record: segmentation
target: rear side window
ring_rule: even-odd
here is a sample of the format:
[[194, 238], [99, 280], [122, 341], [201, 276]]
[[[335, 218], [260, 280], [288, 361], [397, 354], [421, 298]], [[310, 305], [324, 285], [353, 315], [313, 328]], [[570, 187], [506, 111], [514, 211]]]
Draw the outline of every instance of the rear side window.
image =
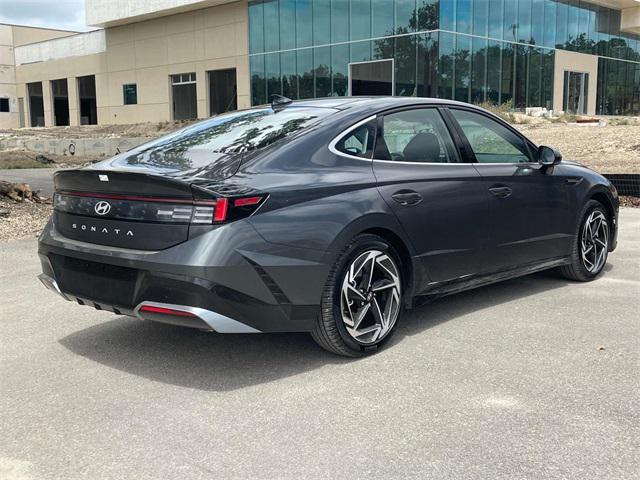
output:
[[451, 112], [459, 124], [470, 144], [478, 163], [525, 163], [530, 162], [529, 151], [524, 139], [498, 122], [480, 114], [464, 110], [450, 109]]
[[373, 150], [376, 128], [376, 121], [375, 119], [367, 123], [356, 128], [343, 137], [336, 143], [335, 148], [339, 151], [348, 155], [370, 159], [373, 154]]
[[383, 132], [376, 148], [375, 159], [424, 163], [451, 163], [458, 162], [458, 155], [448, 131], [438, 111], [433, 108], [422, 108], [409, 110], [388, 114], [383, 117]]

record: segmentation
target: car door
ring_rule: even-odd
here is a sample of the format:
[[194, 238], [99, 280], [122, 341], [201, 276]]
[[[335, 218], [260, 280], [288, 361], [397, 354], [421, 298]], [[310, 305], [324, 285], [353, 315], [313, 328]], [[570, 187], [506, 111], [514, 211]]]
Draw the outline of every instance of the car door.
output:
[[490, 247], [484, 259], [483, 271], [499, 271], [564, 256], [569, 254], [571, 234], [570, 209], [567, 179], [562, 176], [558, 168], [544, 167], [537, 162], [537, 153], [526, 139], [509, 127], [481, 112], [451, 106], [449, 111], [457, 123], [463, 144], [482, 178], [485, 194], [489, 202], [489, 217]]
[[419, 278], [427, 279], [424, 285], [415, 286], [418, 293], [437, 284], [477, 274], [482, 250], [487, 245], [487, 200], [481, 177], [471, 164], [463, 163], [450, 131], [445, 124], [438, 108], [419, 107], [393, 111], [379, 117], [373, 166], [380, 193], [396, 215], [418, 254], [420, 273]]

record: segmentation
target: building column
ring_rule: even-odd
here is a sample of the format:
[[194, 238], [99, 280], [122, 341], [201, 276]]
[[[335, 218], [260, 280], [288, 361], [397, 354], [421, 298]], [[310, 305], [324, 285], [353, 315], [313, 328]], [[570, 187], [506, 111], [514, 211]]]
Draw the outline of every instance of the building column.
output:
[[202, 119], [209, 117], [208, 94], [209, 82], [207, 73], [203, 64], [197, 64], [195, 72], [196, 74], [196, 87], [197, 109], [197, 118]]
[[104, 123], [108, 123], [109, 115], [109, 105], [108, 74], [95, 74], [96, 97], [97, 117], [97, 124], [99, 125]]
[[49, 127], [54, 126], [53, 109], [53, 96], [52, 92], [51, 83], [49, 80], [42, 80], [43, 100], [43, 105], [45, 121], [45, 126]]
[[67, 80], [68, 102], [69, 108], [69, 122], [70, 126], [78, 126], [80, 123], [80, 116], [79, 95], [78, 86], [76, 77], [68, 77]]
[[237, 99], [238, 109], [248, 108], [251, 106], [250, 87], [249, 56], [249, 55], [236, 57], [237, 93], [238, 98]]
[[[23, 98], [24, 118], [24, 127], [30, 127], [30, 110], [29, 99], [26, 84], [16, 84], [16, 90], [17, 98]], [[19, 119], [18, 122], [19, 125]]]

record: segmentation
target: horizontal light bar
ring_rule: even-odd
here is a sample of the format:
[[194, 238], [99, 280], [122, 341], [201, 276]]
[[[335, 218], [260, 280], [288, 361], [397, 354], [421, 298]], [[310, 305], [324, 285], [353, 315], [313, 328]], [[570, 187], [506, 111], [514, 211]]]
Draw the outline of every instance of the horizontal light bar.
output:
[[215, 205], [216, 200], [196, 200], [184, 198], [173, 198], [149, 196], [124, 195], [114, 194], [107, 194], [86, 192], [68, 191], [60, 191], [59, 193], [63, 195], [94, 198], [119, 200], [138, 201], [154, 203], [167, 203], [178, 204], [201, 205]]
[[[54, 207], [56, 211], [85, 216], [115, 220], [157, 222], [208, 225], [224, 223], [228, 221], [234, 221], [251, 215], [265, 199], [267, 195], [257, 195], [246, 197], [229, 199], [224, 197], [210, 200], [188, 200], [184, 198], [175, 198], [129, 195], [109, 194], [69, 191], [62, 191], [54, 193]], [[103, 199], [108, 201], [109, 205], [105, 212], [99, 212], [95, 210], [97, 203]]]

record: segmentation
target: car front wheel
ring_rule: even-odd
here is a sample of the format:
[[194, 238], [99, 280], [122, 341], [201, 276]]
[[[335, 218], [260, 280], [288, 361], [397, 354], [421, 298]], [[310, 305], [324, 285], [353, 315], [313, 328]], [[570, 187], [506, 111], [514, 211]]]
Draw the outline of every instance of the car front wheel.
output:
[[582, 212], [580, 224], [573, 241], [573, 246], [570, 264], [559, 268], [561, 274], [566, 278], [573, 280], [586, 282], [595, 279], [603, 270], [608, 258], [610, 231], [607, 212], [601, 203], [591, 199], [585, 206]]
[[390, 244], [378, 236], [367, 234], [363, 234], [356, 237], [340, 254], [329, 276], [322, 295], [320, 316], [312, 333], [313, 337], [320, 346], [333, 353], [351, 357], [361, 356], [374, 352], [388, 340], [393, 332], [402, 310], [402, 294], [401, 265], [398, 255]]

